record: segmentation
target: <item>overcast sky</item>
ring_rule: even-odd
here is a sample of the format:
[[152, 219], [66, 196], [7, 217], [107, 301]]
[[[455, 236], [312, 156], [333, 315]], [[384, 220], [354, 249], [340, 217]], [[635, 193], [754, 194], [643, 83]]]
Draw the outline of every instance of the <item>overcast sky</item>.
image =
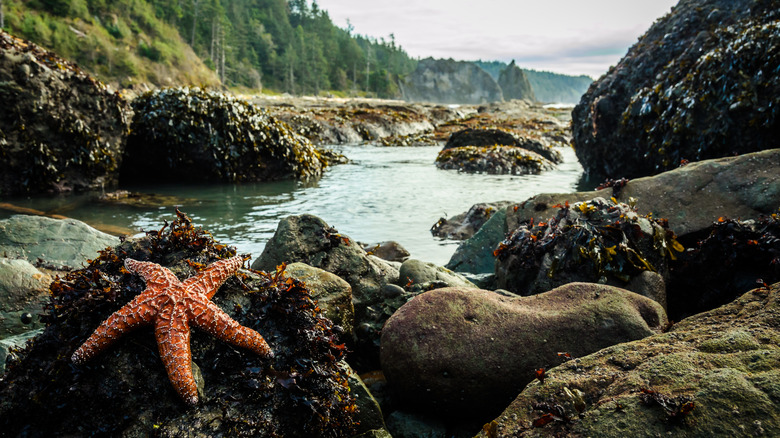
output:
[[498, 60], [508, 62], [514, 59], [520, 67], [577, 75], [584, 74], [597, 78], [618, 61], [656, 19], [666, 14], [678, 0], [383, 0], [317, 0], [318, 5], [328, 13], [336, 26], [346, 28], [348, 18], [357, 34], [387, 39], [393, 33], [397, 42], [413, 57], [452, 58], [458, 60]]

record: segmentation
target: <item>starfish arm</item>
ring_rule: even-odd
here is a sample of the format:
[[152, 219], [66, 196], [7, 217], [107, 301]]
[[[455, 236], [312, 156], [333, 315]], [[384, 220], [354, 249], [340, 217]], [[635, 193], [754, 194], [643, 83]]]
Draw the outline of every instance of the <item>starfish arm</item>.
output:
[[197, 405], [198, 399], [197, 386], [192, 371], [190, 341], [190, 331], [185, 318], [175, 315], [171, 315], [167, 318], [158, 318], [155, 327], [155, 335], [158, 345], [160, 356], [172, 385], [181, 398], [190, 405]]
[[261, 356], [271, 358], [274, 356], [270, 347], [262, 336], [257, 332], [241, 325], [212, 302], [204, 300], [192, 300], [188, 310], [189, 320], [192, 325], [201, 329], [224, 341], [236, 346], [250, 350]]
[[235, 256], [229, 259], [225, 259], [214, 263], [209, 266], [197, 276], [189, 278], [183, 282], [184, 288], [191, 292], [195, 292], [205, 295], [210, 299], [227, 279], [236, 273], [239, 268], [243, 265], [243, 258], [240, 256]]
[[138, 261], [133, 259], [127, 258], [124, 263], [127, 270], [133, 273], [140, 275], [146, 282], [147, 289], [154, 287], [167, 288], [180, 283], [178, 279], [170, 270], [155, 263]]
[[139, 326], [151, 324], [158, 312], [151, 302], [151, 298], [145, 292], [137, 296], [102, 322], [89, 338], [73, 353], [71, 360], [76, 363], [83, 363], [104, 350], [112, 344], [123, 334], [130, 331]]

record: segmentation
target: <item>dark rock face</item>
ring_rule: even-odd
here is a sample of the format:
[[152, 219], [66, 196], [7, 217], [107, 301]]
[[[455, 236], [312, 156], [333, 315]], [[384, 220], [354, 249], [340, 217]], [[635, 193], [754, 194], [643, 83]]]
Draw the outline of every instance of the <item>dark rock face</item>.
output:
[[152, 328], [142, 328], [124, 335], [113, 345], [83, 365], [74, 365], [69, 357], [103, 320], [141, 292], [145, 286], [140, 277], [128, 273], [122, 266], [126, 257], [155, 262], [167, 267], [181, 279], [194, 275], [198, 268], [235, 254], [235, 249], [214, 242], [210, 235], [194, 227], [183, 214], [169, 228], [137, 241], [130, 241], [103, 251], [88, 267], [72, 272], [51, 284], [52, 300], [47, 316], [45, 331], [9, 361], [7, 373], [0, 378], [0, 431], [7, 436], [87, 436], [104, 434], [110, 436], [187, 436], [330, 437], [349, 436], [354, 428], [355, 401], [350, 392], [344, 359], [345, 349], [330, 321], [323, 317], [302, 282], [286, 278], [282, 272], [263, 273], [241, 270], [225, 282], [212, 301], [240, 324], [262, 333], [276, 356], [269, 360], [241, 348], [235, 348], [195, 329], [190, 340], [194, 371], [201, 396], [196, 408], [187, 408], [173, 389], [160, 359]]
[[431, 232], [434, 236], [447, 239], [460, 240], [464, 240], [469, 238], [486, 223], [491, 216], [498, 211], [502, 210], [513, 202], [509, 201], [502, 201], [491, 203], [479, 203], [474, 205], [466, 212], [459, 214], [448, 219], [442, 218], [435, 224], [431, 227]]
[[656, 22], [619, 63], [591, 86], [573, 112], [573, 138], [578, 157], [588, 173], [597, 178], [635, 177], [654, 174], [677, 167], [683, 160], [695, 161], [774, 148], [780, 135], [780, 75], [775, 74], [780, 65], [780, 12], [775, 1], [682, 0], [670, 14]]
[[453, 133], [449, 138], [443, 149], [445, 150], [459, 147], [472, 146], [493, 146], [497, 145], [518, 147], [535, 153], [556, 164], [562, 162], [562, 154], [549, 145], [546, 145], [539, 140], [501, 129], [486, 128], [480, 129], [469, 128]]
[[179, 88], [159, 90], [142, 95], [133, 102], [135, 114], [122, 169], [122, 180], [213, 181], [235, 182], [244, 181], [264, 181], [291, 178], [305, 179], [319, 177], [328, 163], [327, 154], [318, 150], [305, 138], [295, 133], [285, 124], [252, 105], [228, 95], [196, 89]]
[[502, 90], [504, 99], [525, 99], [535, 101], [536, 99], [530, 83], [524, 71], [517, 66], [514, 60], [505, 68], [501, 72], [498, 79], [498, 83]]
[[598, 284], [572, 283], [545, 293], [529, 297], [507, 298], [496, 293], [479, 289], [449, 288], [437, 289], [417, 296], [404, 305], [387, 321], [382, 334], [382, 367], [390, 386], [405, 403], [422, 410], [479, 418], [486, 414], [495, 415], [535, 377], [535, 370], [556, 365], [567, 359], [557, 354], [564, 351], [575, 358], [618, 343], [639, 339], [659, 332], [666, 323], [666, 316], [661, 306], [651, 300], [618, 288]]
[[419, 101], [456, 104], [476, 104], [499, 101], [503, 101], [503, 94], [498, 84], [487, 72], [471, 62], [461, 62], [450, 59], [446, 60], [439, 60], [427, 57], [419, 62], [416, 70], [407, 77], [405, 83], [401, 84], [404, 99], [408, 101]]
[[[613, 346], [549, 370], [545, 382], [531, 382], [517, 397], [512, 404], [478, 435], [485, 438], [556, 436], [577, 437], [675, 436], [688, 437], [732, 436], [780, 436], [780, 416], [777, 409], [780, 369], [780, 341], [777, 329], [780, 306], [780, 284], [750, 291], [728, 305], [680, 321], [667, 332], [633, 342]], [[541, 417], [555, 411], [555, 418], [545, 424]]]
[[536, 174], [555, 168], [554, 164], [538, 154], [521, 148], [506, 146], [486, 146], [482, 147], [470, 146], [460, 147], [442, 150], [436, 158], [436, 165], [438, 169], [453, 170], [470, 173], [509, 174], [515, 175]]
[[33, 44], [18, 39], [0, 30], [0, 119], [0, 158], [3, 164], [0, 173], [0, 195], [94, 189], [115, 186], [118, 181], [118, 173], [129, 124], [127, 103], [121, 96], [85, 73], [75, 65]]

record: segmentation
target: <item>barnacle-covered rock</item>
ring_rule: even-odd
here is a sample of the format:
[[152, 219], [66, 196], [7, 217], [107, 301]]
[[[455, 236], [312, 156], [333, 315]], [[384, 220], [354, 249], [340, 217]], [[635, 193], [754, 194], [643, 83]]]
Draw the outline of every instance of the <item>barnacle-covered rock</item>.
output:
[[467, 146], [492, 146], [496, 145], [507, 146], [512, 146], [524, 149], [540, 155], [551, 162], [557, 164], [562, 162], [562, 156], [559, 151], [535, 138], [507, 130], [495, 128], [466, 128], [451, 135], [443, 148], [444, 150]]
[[129, 126], [129, 107], [123, 98], [73, 64], [32, 43], [24, 41], [0, 30], [0, 126], [0, 159], [3, 163], [0, 175], [0, 195], [108, 188], [117, 184], [121, 156]]
[[512, 404], [485, 426], [479, 437], [488, 438], [538, 437], [542, 436], [575, 437], [677, 436], [683, 437], [742, 436], [780, 436], [780, 413], [776, 407], [780, 392], [780, 338], [777, 327], [780, 310], [780, 283], [747, 292], [732, 303], [680, 321], [665, 332], [636, 341], [613, 346], [548, 370], [544, 382], [531, 382], [517, 397]]
[[46, 328], [25, 351], [17, 352], [0, 381], [0, 428], [4, 435], [53, 436], [57, 435], [164, 436], [340, 437], [350, 435], [354, 430], [355, 401], [350, 392], [347, 368], [343, 361], [346, 350], [329, 320], [323, 317], [304, 284], [284, 275], [282, 267], [269, 273], [243, 270], [227, 280], [212, 301], [242, 325], [262, 333], [275, 355], [273, 359], [263, 358], [247, 350], [233, 347], [205, 333], [193, 329], [191, 341], [193, 368], [202, 393], [198, 407], [188, 410], [174, 390], [161, 363], [153, 331], [147, 327], [123, 336], [116, 344], [85, 364], [76, 366], [70, 360], [72, 353], [103, 320], [145, 289], [144, 281], [123, 268], [125, 258], [151, 261], [167, 267], [180, 278], [190, 277], [213, 261], [235, 255], [235, 249], [215, 242], [209, 234], [194, 227], [187, 217], [180, 213], [177, 220], [144, 238], [105, 249], [89, 265], [55, 281], [51, 286], [52, 300], [46, 316]]
[[537, 174], [554, 168], [554, 164], [537, 153], [513, 146], [506, 146], [494, 145], [492, 146], [469, 146], [457, 147], [441, 150], [436, 159], [436, 165], [438, 169], [453, 170], [470, 173], [507, 174], [518, 175]]
[[121, 172], [122, 180], [211, 181], [237, 182], [246, 181], [262, 181], [292, 178], [306, 179], [319, 177], [330, 162], [328, 154], [315, 148], [306, 138], [297, 134], [286, 125], [257, 107], [230, 95], [193, 88], [176, 88], [149, 92], [133, 101], [134, 117]]
[[668, 15], [657, 21], [618, 64], [591, 86], [573, 112], [573, 134], [577, 155], [587, 172], [597, 178], [632, 177], [655, 174], [678, 166], [681, 162], [720, 157], [778, 147], [780, 135], [780, 74], [780, 12], [775, 1], [768, 0], [682, 0]]
[[[496, 279], [498, 287], [525, 295], [540, 293], [573, 281], [597, 282], [632, 289], [632, 280], [646, 270], [659, 274], [664, 280], [668, 279], [669, 260], [683, 249], [665, 221], [640, 216], [628, 205], [598, 198], [570, 205], [558, 205], [558, 213], [546, 221], [539, 220], [521, 224], [494, 252], [496, 259]], [[650, 296], [664, 305], [663, 297]]]

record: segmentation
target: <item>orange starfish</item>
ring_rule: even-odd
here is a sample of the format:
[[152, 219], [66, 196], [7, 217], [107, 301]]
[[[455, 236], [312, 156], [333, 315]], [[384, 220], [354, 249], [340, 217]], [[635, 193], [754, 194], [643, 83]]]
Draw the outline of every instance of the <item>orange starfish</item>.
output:
[[240, 325], [210, 300], [220, 286], [242, 266], [243, 260], [240, 255], [210, 264], [203, 272], [182, 282], [168, 269], [154, 263], [125, 259], [126, 269], [143, 277], [147, 288], [140, 294], [105, 320], [85, 342], [72, 354], [72, 362], [83, 363], [98, 354], [112, 344], [121, 335], [139, 326], [154, 324], [156, 338], [160, 355], [171, 382], [177, 392], [185, 402], [194, 405], [198, 402], [197, 389], [191, 367], [190, 324], [203, 330], [222, 340], [237, 346], [249, 349], [262, 356], [273, 357], [273, 353], [263, 337], [255, 331]]

